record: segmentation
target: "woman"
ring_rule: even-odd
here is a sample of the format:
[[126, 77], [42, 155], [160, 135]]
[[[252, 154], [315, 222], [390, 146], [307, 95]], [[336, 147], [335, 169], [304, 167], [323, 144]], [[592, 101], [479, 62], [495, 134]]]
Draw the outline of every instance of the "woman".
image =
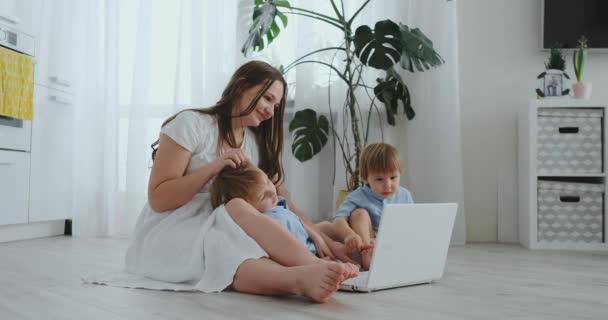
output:
[[[208, 192], [213, 178], [226, 166], [236, 167], [250, 161], [258, 165], [276, 184], [280, 195], [289, 200], [283, 181], [283, 170], [281, 160], [286, 84], [280, 72], [264, 62], [252, 61], [240, 67], [232, 77], [218, 102], [210, 108], [185, 110], [164, 122], [159, 140], [153, 146], [153, 164], [148, 187], [148, 202], [144, 207], [136, 225], [133, 238], [127, 252], [126, 265], [128, 271], [162, 281], [196, 283], [196, 287], [205, 292], [221, 291], [230, 286], [237, 291], [268, 295], [300, 294], [320, 302], [328, 300], [343, 280], [356, 275], [358, 269], [350, 263], [339, 263], [321, 259], [313, 255], [288, 232], [270, 218], [258, 212], [242, 199], [234, 199], [213, 211]], [[347, 260], [337, 244], [320, 234], [313, 231], [310, 235], [317, 247], [320, 256]], [[294, 210], [309, 226], [310, 222], [300, 211]]]

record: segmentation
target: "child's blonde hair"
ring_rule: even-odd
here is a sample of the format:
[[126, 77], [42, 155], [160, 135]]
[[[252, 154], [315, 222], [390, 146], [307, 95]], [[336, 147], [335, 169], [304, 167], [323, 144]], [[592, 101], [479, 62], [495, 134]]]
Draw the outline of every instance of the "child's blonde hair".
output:
[[366, 146], [362, 152], [360, 157], [359, 164], [360, 177], [365, 180], [371, 172], [376, 173], [388, 173], [398, 171], [401, 173], [401, 162], [398, 150], [390, 144], [382, 143], [374, 143]]
[[264, 188], [265, 182], [262, 176], [266, 174], [251, 163], [248, 163], [243, 166], [236, 168], [227, 167], [220, 172], [216, 177], [210, 189], [210, 195], [212, 206], [214, 208], [235, 198], [246, 198], [250, 195]]

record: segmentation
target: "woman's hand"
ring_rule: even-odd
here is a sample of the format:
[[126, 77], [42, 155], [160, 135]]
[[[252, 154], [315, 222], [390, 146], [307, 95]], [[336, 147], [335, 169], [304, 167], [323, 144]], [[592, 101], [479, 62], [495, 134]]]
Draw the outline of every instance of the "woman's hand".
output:
[[240, 167], [247, 163], [247, 158], [241, 148], [226, 148], [221, 150], [220, 155], [217, 160], [220, 162], [222, 169], [227, 166], [234, 168]]
[[309, 237], [314, 243], [317, 250], [317, 253], [319, 257], [323, 258], [327, 257], [331, 259], [335, 259], [335, 257], [325, 241], [321, 235], [314, 230], [310, 230], [309, 228], [306, 228], [309, 235]]

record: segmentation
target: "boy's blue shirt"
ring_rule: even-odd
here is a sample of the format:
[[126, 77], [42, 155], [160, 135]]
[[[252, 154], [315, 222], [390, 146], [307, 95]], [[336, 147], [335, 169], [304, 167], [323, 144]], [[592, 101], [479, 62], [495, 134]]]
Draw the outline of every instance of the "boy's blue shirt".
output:
[[368, 211], [374, 231], [378, 230], [384, 204], [409, 204], [414, 203], [411, 193], [406, 189], [400, 186], [398, 191], [394, 193], [390, 198], [383, 199], [375, 194], [367, 184], [358, 188], [349, 194], [343, 203], [338, 209], [334, 217], [343, 217], [348, 220], [351, 214], [355, 209], [362, 208]]
[[313, 241], [310, 239], [308, 234], [305, 229], [303, 223], [299, 217], [289, 209], [286, 201], [283, 197], [279, 197], [279, 200], [276, 206], [272, 208], [264, 213], [269, 216], [282, 225], [288, 229], [290, 233], [291, 233], [310, 250], [313, 254], [317, 254], [316, 248]]

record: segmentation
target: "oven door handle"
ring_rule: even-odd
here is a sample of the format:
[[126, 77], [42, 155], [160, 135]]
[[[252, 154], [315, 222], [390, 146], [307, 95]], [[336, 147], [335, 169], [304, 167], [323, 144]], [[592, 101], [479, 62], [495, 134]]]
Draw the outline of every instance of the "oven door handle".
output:
[[53, 95], [49, 96], [49, 99], [58, 103], [60, 103], [66, 105], [71, 105], [72, 103], [73, 102], [68, 99], [57, 95]]
[[0, 15], [0, 19], [12, 24], [15, 25], [19, 24], [20, 21], [19, 18], [13, 16], [5, 15]]
[[51, 75], [50, 80], [57, 84], [62, 86], [69, 87], [71, 86], [70, 82], [63, 78], [59, 76], [52, 76]]

